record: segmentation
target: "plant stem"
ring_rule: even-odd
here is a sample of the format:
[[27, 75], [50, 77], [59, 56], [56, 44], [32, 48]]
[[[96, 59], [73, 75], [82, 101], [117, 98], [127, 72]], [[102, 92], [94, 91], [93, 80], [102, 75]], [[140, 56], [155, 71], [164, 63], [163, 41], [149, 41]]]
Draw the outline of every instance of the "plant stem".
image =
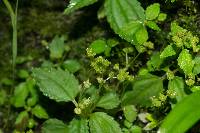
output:
[[[12, 7], [8, 0], [3, 0], [4, 3], [9, 13], [11, 19], [13, 32], [12, 37], [12, 73], [13, 71], [12, 77], [14, 82], [15, 76], [15, 68], [16, 64], [17, 50], [17, 16], [18, 4], [18, 0], [16, 2], [15, 12], [14, 12]], [[11, 109], [11, 104], [8, 105], [7, 117], [11, 116], [10, 115]], [[14, 89], [14, 84], [13, 82], [12, 89], [11, 87], [9, 95], [12, 96]], [[5, 129], [8, 125], [9, 123], [9, 117], [5, 125], [4, 124]]]

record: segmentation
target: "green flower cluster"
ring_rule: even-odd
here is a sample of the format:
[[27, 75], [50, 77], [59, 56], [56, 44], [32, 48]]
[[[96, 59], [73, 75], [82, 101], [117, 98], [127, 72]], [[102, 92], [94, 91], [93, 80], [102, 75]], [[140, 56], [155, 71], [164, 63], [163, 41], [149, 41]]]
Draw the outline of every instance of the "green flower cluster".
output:
[[129, 72], [126, 71], [126, 69], [119, 69], [119, 73], [117, 75], [117, 79], [122, 82], [126, 80], [129, 80], [130, 81], [134, 79], [134, 76], [129, 75]]
[[74, 110], [75, 114], [79, 114], [78, 115], [82, 114], [83, 110], [87, 108], [91, 103], [90, 97], [88, 98], [83, 98], [85, 99], [81, 100], [80, 104], [79, 102], [78, 105]]
[[192, 48], [193, 50], [193, 52], [198, 52], [200, 48], [200, 46], [198, 45], [197, 45], [199, 41], [199, 38], [196, 36], [195, 36], [189, 31], [181, 27], [174, 22], [174, 23], [171, 24], [171, 31], [172, 39], [177, 47], [183, 47], [183, 46], [187, 48]]
[[157, 99], [155, 96], [151, 97], [152, 102], [152, 106], [157, 107], [161, 107], [165, 102], [167, 98], [167, 95], [165, 95], [161, 93], [160, 93]]
[[101, 56], [100, 56], [96, 58], [95, 57], [94, 61], [91, 62], [91, 67], [93, 67], [93, 68], [96, 72], [97, 73], [101, 74], [105, 72], [107, 68], [111, 63], [112, 62], [110, 62], [106, 59], [105, 59]]
[[151, 96], [152, 106], [155, 107], [161, 107], [163, 104], [164, 106], [164, 104], [166, 101], [168, 97], [172, 99], [175, 98], [176, 94], [176, 92], [172, 89], [168, 89], [166, 92], [166, 94], [160, 93], [158, 97], [153, 96], [152, 98]]

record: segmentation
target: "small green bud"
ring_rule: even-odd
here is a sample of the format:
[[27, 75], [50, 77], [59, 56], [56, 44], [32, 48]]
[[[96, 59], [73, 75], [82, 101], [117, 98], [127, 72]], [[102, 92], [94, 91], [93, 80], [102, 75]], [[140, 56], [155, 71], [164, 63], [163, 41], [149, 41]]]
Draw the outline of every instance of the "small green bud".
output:
[[113, 78], [115, 74], [114, 73], [112, 70], [109, 74], [109, 78]]
[[119, 64], [115, 64], [113, 68], [115, 70], [119, 70]]
[[86, 50], [88, 58], [89, 57], [93, 57], [97, 54], [94, 52], [93, 52], [92, 48], [87, 48]]
[[167, 96], [173, 99], [174, 98], [175, 98], [177, 94], [176, 93], [173, 89], [168, 89], [167, 92]]
[[185, 81], [188, 86], [190, 86], [194, 85], [195, 81], [192, 79], [188, 79]]
[[172, 72], [169, 68], [166, 73], [167, 77], [168, 80], [172, 80], [174, 77], [174, 75], [173, 70]]
[[155, 96], [153, 96], [152, 98], [151, 96], [152, 105], [155, 107], [161, 107], [162, 103], [159, 99], [155, 98]]
[[128, 75], [127, 80], [130, 81], [134, 81], [135, 77], [134, 79], [134, 76]]
[[83, 104], [87, 107], [91, 102], [90, 97], [88, 98], [83, 100]]
[[168, 97], [163, 94], [161, 92], [159, 95], [159, 99], [161, 102], [165, 102], [167, 98]]
[[105, 80], [103, 78], [99, 77], [97, 77], [97, 80], [99, 84], [104, 84], [105, 82]]
[[83, 85], [85, 89], [90, 88], [91, 84], [89, 80], [88, 78], [88, 80], [83, 82]]
[[75, 114], [80, 115], [82, 112], [80, 108], [75, 108], [74, 110]]
[[123, 82], [123, 81], [127, 79], [129, 75], [129, 72], [125, 72], [127, 71], [124, 69], [120, 69], [119, 71], [119, 75], [118, 73], [117, 78], [118, 80]]

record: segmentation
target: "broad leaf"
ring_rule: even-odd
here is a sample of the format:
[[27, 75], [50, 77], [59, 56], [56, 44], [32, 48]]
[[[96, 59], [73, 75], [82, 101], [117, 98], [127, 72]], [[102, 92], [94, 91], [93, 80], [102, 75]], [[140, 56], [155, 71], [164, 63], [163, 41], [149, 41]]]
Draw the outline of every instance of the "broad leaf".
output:
[[62, 65], [65, 70], [66, 68], [69, 72], [74, 73], [78, 71], [81, 67], [80, 63], [76, 60], [70, 59], [65, 61], [64, 61]]
[[186, 75], [188, 75], [192, 74], [193, 69], [194, 65], [194, 61], [192, 60], [192, 56], [189, 52], [189, 50], [183, 49], [181, 53], [179, 55], [178, 59], [178, 63], [179, 67], [183, 70]]
[[88, 120], [86, 119], [79, 119], [81, 120], [77, 119], [73, 119], [70, 123], [68, 127], [69, 130], [68, 133], [89, 133]]
[[110, 92], [111, 93], [106, 93], [105, 95], [101, 97], [96, 106], [99, 107], [106, 109], [112, 109], [118, 106], [120, 102], [119, 97], [116, 93]]
[[49, 44], [50, 56], [50, 57], [54, 59], [55, 58], [61, 58], [63, 54], [65, 49], [64, 44], [65, 39], [64, 36], [60, 37], [59, 36], [55, 36], [51, 43]]
[[200, 86], [193, 86], [191, 89], [192, 92], [200, 91]]
[[175, 91], [176, 95], [177, 96], [175, 96], [178, 102], [182, 100], [186, 95], [186, 93], [184, 91], [184, 81], [182, 77], [174, 77], [173, 79], [169, 81], [168, 88], [169, 89], [173, 89], [171, 90]]
[[176, 53], [177, 52], [173, 49], [172, 45], [168, 45], [162, 52], [160, 55], [160, 58], [164, 58], [175, 55]]
[[64, 71], [60, 69], [53, 69], [55, 68], [49, 69], [48, 69], [37, 68], [33, 69], [33, 76], [36, 81], [38, 86], [45, 96], [47, 96], [51, 99], [53, 99], [59, 102], [59, 101], [63, 101], [66, 102], [74, 100], [79, 91], [79, 86], [78, 82], [74, 76], [67, 71]]
[[123, 27], [120, 30], [119, 35], [124, 39], [132, 43], [132, 44], [139, 45], [137, 44], [142, 44], [147, 41], [148, 37], [148, 33], [145, 28], [141, 23], [140, 21], [131, 21], [131, 22], [127, 24]]
[[24, 111], [20, 112], [17, 116], [15, 123], [15, 125], [17, 125], [25, 121], [28, 121], [29, 116], [27, 111]]
[[123, 110], [125, 118], [130, 122], [133, 122], [135, 119], [136, 121], [137, 113], [136, 109], [134, 105], [128, 105], [124, 107], [123, 106]]
[[38, 105], [37, 105], [31, 110], [33, 111], [31, 111], [33, 115], [34, 115], [38, 118], [43, 119], [48, 119], [49, 117], [46, 111], [42, 106]]
[[159, 31], [161, 30], [158, 26], [154, 21], [147, 21], [146, 25], [150, 28], [154, 30]]
[[14, 95], [11, 100], [12, 100], [12, 104], [16, 107], [21, 107], [25, 106], [26, 100], [27, 96], [28, 98], [29, 91], [27, 87], [27, 85], [25, 82], [20, 84], [15, 88], [14, 93]]
[[25, 130], [25, 128], [26, 128], [28, 123], [29, 115], [27, 111], [23, 111], [19, 113], [16, 118], [15, 123], [16, 128], [21, 130]]
[[96, 40], [93, 42], [92, 43], [90, 46], [91, 49], [92, 47], [92, 51], [96, 53], [97, 54], [103, 53], [106, 49], [106, 47], [108, 47], [105, 40], [104, 40], [98, 39], [100, 40]]
[[200, 93], [199, 91], [190, 95], [185, 98], [180, 102], [177, 104], [176, 105], [173, 109], [167, 116], [164, 120], [158, 132], [161, 133], [183, 133], [185, 132], [191, 127], [199, 120], [200, 120]]
[[156, 98], [163, 90], [163, 84], [162, 79], [156, 76], [147, 75], [146, 77], [145, 75], [137, 78], [133, 84], [133, 90], [131, 91], [127, 91], [123, 97], [122, 100], [122, 105], [133, 104], [137, 105], [144, 106], [148, 107], [152, 105], [151, 97], [155, 96]]
[[[109, 22], [111, 27], [114, 31], [117, 34], [124, 39], [132, 43], [133, 44], [141, 44], [145, 42], [148, 38], [148, 35], [146, 30], [143, 24], [145, 19], [144, 9], [141, 7], [140, 3], [136, 0], [106, 0], [105, 5], [106, 13], [108, 21]], [[142, 33], [142, 31], [144, 36], [141, 36], [140, 34]], [[139, 34], [138, 36], [136, 39], [136, 34]], [[140, 37], [144, 37], [140, 39]]]
[[46, 121], [45, 121], [42, 127], [42, 133], [68, 133], [68, 129], [67, 125], [65, 125], [62, 121], [55, 119], [50, 119]]
[[92, 114], [91, 114], [89, 122], [90, 130], [91, 133], [122, 133], [118, 123], [113, 119], [114, 118], [110, 116], [105, 113], [101, 112], [96, 112]]
[[130, 128], [131, 133], [142, 133], [142, 128], [138, 126], [135, 125]]
[[147, 7], [145, 14], [146, 14], [146, 19], [149, 20], [153, 20], [157, 18], [160, 12], [160, 4], [156, 3], [153, 4]]
[[166, 20], [167, 16], [168, 15], [164, 13], [160, 13], [157, 19], [159, 20], [157, 21], [162, 21]]
[[99, 0], [70, 0], [70, 2], [68, 6], [65, 10], [64, 12], [67, 14], [72, 12], [83, 7], [90, 5], [98, 1]]
[[159, 69], [161, 64], [163, 63], [163, 59], [161, 59], [159, 55], [161, 54], [158, 52], [157, 52], [153, 54], [150, 59], [147, 63], [147, 66], [149, 71], [153, 71]]

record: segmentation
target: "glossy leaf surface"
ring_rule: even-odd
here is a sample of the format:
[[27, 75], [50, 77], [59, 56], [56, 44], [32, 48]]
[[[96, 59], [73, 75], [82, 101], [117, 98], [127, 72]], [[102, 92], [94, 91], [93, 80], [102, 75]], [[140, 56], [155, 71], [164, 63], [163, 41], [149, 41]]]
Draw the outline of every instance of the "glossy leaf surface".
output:
[[67, 125], [65, 125], [62, 121], [55, 119], [50, 119], [46, 121], [45, 121], [42, 127], [42, 133], [68, 133], [68, 129]]
[[70, 0], [70, 2], [68, 6], [65, 10], [66, 15], [67, 14], [72, 12], [83, 7], [90, 5], [98, 1], [99, 0]]
[[137, 105], [144, 106], [148, 107], [151, 106], [151, 97], [155, 96], [155, 97], [159, 95], [163, 90], [163, 84], [162, 79], [156, 76], [146, 75], [148, 76], [142, 76], [138, 77], [134, 83], [133, 84], [133, 90], [131, 91], [127, 91], [123, 97], [122, 99], [122, 103], [123, 105], [132, 104]]
[[[141, 44], [145, 42], [148, 38], [148, 34], [143, 24], [145, 19], [144, 9], [141, 7], [140, 3], [136, 0], [107, 0], [105, 3], [106, 14], [107, 16], [108, 22], [109, 22], [111, 27], [114, 31], [117, 34], [124, 39], [136, 45], [137, 44]], [[139, 35], [142, 33], [140, 32], [143, 32], [143, 36]], [[135, 36], [139, 33], [138, 37]]]
[[118, 106], [120, 102], [118, 95], [115, 93], [110, 92], [112, 93], [107, 93], [101, 97], [99, 101], [96, 106], [99, 107], [106, 109], [112, 109]]
[[93, 133], [122, 133], [118, 123], [113, 119], [114, 118], [110, 116], [105, 113], [101, 112], [97, 112], [93, 113], [90, 117], [89, 124], [90, 128], [90, 132]]
[[88, 120], [86, 119], [73, 119], [70, 123], [68, 127], [69, 131], [68, 133], [89, 133]]
[[36, 81], [37, 84], [44, 95], [50, 97], [48, 98], [53, 99], [59, 102], [59, 101], [63, 101], [66, 102], [71, 101], [75, 98], [79, 91], [79, 86], [78, 82], [74, 76], [67, 71], [64, 71], [60, 69], [56, 69], [52, 68], [53, 69], [46, 69], [37, 68], [33, 69], [33, 76]]
[[167, 116], [164, 120], [158, 132], [159, 133], [183, 133], [185, 132], [200, 119], [200, 93], [199, 91], [190, 95], [185, 98], [180, 102], [177, 104], [176, 105], [173, 109]]

